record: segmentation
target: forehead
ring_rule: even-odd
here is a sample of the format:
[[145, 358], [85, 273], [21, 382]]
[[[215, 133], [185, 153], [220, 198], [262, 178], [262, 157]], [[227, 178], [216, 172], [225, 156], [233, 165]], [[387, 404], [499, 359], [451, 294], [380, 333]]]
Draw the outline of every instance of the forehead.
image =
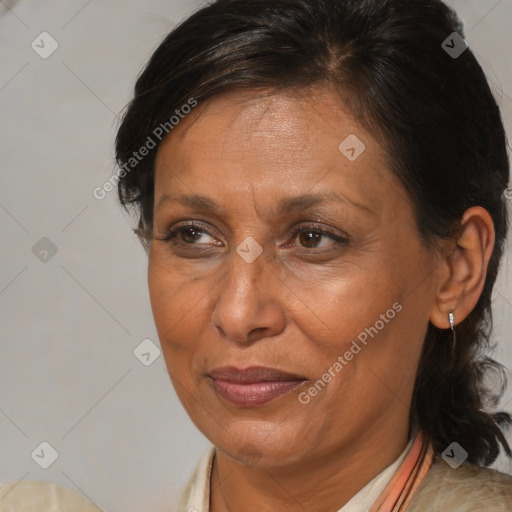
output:
[[[385, 185], [397, 188], [394, 178], [386, 168], [387, 156], [381, 147], [351, 116], [334, 92], [324, 89], [288, 92], [266, 94], [243, 91], [226, 93], [201, 104], [179, 124], [161, 144], [156, 158], [155, 201], [170, 189], [178, 188], [183, 191], [214, 190], [226, 197], [232, 192], [245, 187], [270, 193], [280, 187], [295, 193], [321, 192], [338, 188], [355, 201], [358, 197], [367, 196], [370, 201], [377, 202]], [[346, 146], [354, 146], [357, 159], [347, 158]]]
[[325, 152], [337, 152], [339, 143], [349, 134], [357, 134], [373, 147], [371, 138], [353, 118], [332, 90], [328, 89], [310, 88], [277, 92], [233, 91], [216, 96], [199, 105], [191, 114], [187, 116], [163, 142], [161, 149], [178, 150], [179, 153], [186, 152], [188, 157], [194, 157], [200, 147], [202, 154], [209, 151], [214, 156], [230, 157], [235, 155], [249, 157], [267, 153], [276, 161], [285, 160], [289, 162], [310, 157], [316, 160], [329, 156]]

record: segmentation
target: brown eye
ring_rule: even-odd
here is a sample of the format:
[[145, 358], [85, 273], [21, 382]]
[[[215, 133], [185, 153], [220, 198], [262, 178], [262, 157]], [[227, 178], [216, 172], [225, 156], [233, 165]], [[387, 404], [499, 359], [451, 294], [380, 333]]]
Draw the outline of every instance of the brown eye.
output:
[[203, 231], [198, 229], [194, 227], [190, 227], [188, 228], [182, 228], [178, 231], [181, 235], [181, 239], [186, 243], [194, 243], [202, 237]]
[[[169, 229], [166, 236], [160, 239], [162, 241], [171, 242], [177, 245], [187, 245], [191, 246], [196, 245], [212, 245], [207, 243], [196, 243], [203, 237], [207, 237], [214, 238], [202, 225], [190, 223], [188, 224], [183, 224]], [[214, 241], [214, 245], [218, 245], [220, 244]]]
[[321, 241], [321, 239], [324, 235], [318, 231], [310, 230], [308, 231], [302, 231], [299, 235], [299, 240], [301, 244], [305, 247], [310, 248], [315, 248], [317, 244]]
[[[313, 249], [318, 248], [318, 244], [322, 243], [322, 238], [327, 238], [334, 242], [336, 242], [347, 245], [348, 241], [348, 237], [343, 237], [320, 227], [304, 226], [295, 231], [292, 236], [293, 239], [297, 238], [300, 246], [309, 249]], [[329, 245], [335, 245], [334, 243]]]

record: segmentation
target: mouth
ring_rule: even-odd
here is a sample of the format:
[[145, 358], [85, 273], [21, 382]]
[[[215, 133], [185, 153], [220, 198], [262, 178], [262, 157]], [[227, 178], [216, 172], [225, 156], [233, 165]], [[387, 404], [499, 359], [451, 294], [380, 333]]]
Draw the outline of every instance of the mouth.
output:
[[302, 384], [308, 380], [304, 377], [272, 368], [259, 366], [255, 366], [243, 369], [239, 369], [231, 366], [215, 369], [208, 375], [212, 380], [214, 389], [219, 396], [233, 405], [242, 408], [249, 408], [258, 407], [274, 401], [290, 393]]

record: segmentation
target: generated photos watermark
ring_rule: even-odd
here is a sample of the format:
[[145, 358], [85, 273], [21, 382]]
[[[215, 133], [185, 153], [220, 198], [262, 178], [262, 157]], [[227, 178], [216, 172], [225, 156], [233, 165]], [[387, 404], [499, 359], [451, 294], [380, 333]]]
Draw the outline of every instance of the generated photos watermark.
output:
[[152, 133], [147, 138], [144, 144], [138, 150], [133, 152], [132, 155], [124, 165], [120, 168], [107, 180], [100, 186], [93, 189], [93, 196], [99, 200], [103, 200], [106, 196], [108, 192], [112, 191], [116, 187], [120, 180], [132, 171], [163, 139], [172, 130], [198, 105], [198, 101], [190, 97], [186, 104], [175, 110], [175, 115], [170, 116], [169, 120], [162, 123], [154, 129]]
[[384, 329], [387, 324], [396, 317], [397, 313], [402, 311], [403, 307], [399, 302], [395, 302], [385, 313], [380, 315], [379, 320], [376, 321], [373, 326], [366, 328], [358, 334], [357, 339], [352, 341], [350, 347], [343, 355], [339, 355], [336, 360], [319, 379], [306, 390], [301, 392], [298, 396], [299, 403], [306, 405], [309, 404], [312, 398], [325, 388], [327, 384], [341, 372], [357, 354], [359, 354], [368, 343], [369, 337], [373, 339], [376, 336]]

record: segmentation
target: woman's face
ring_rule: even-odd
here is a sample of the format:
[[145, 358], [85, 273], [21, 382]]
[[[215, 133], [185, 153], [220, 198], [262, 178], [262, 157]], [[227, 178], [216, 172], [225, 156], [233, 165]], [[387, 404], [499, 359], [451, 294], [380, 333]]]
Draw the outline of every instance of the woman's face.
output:
[[356, 446], [360, 436], [372, 440], [375, 450], [386, 436], [407, 435], [410, 401], [423, 339], [436, 295], [436, 261], [421, 242], [411, 201], [388, 167], [384, 150], [351, 117], [331, 91], [317, 89], [304, 94], [282, 93], [265, 97], [246, 92], [228, 93], [198, 106], [162, 143], [156, 159], [154, 233], [150, 250], [148, 278], [152, 308], [166, 364], [177, 394], [194, 423], [213, 444], [237, 460], [271, 466], [303, 462]]

